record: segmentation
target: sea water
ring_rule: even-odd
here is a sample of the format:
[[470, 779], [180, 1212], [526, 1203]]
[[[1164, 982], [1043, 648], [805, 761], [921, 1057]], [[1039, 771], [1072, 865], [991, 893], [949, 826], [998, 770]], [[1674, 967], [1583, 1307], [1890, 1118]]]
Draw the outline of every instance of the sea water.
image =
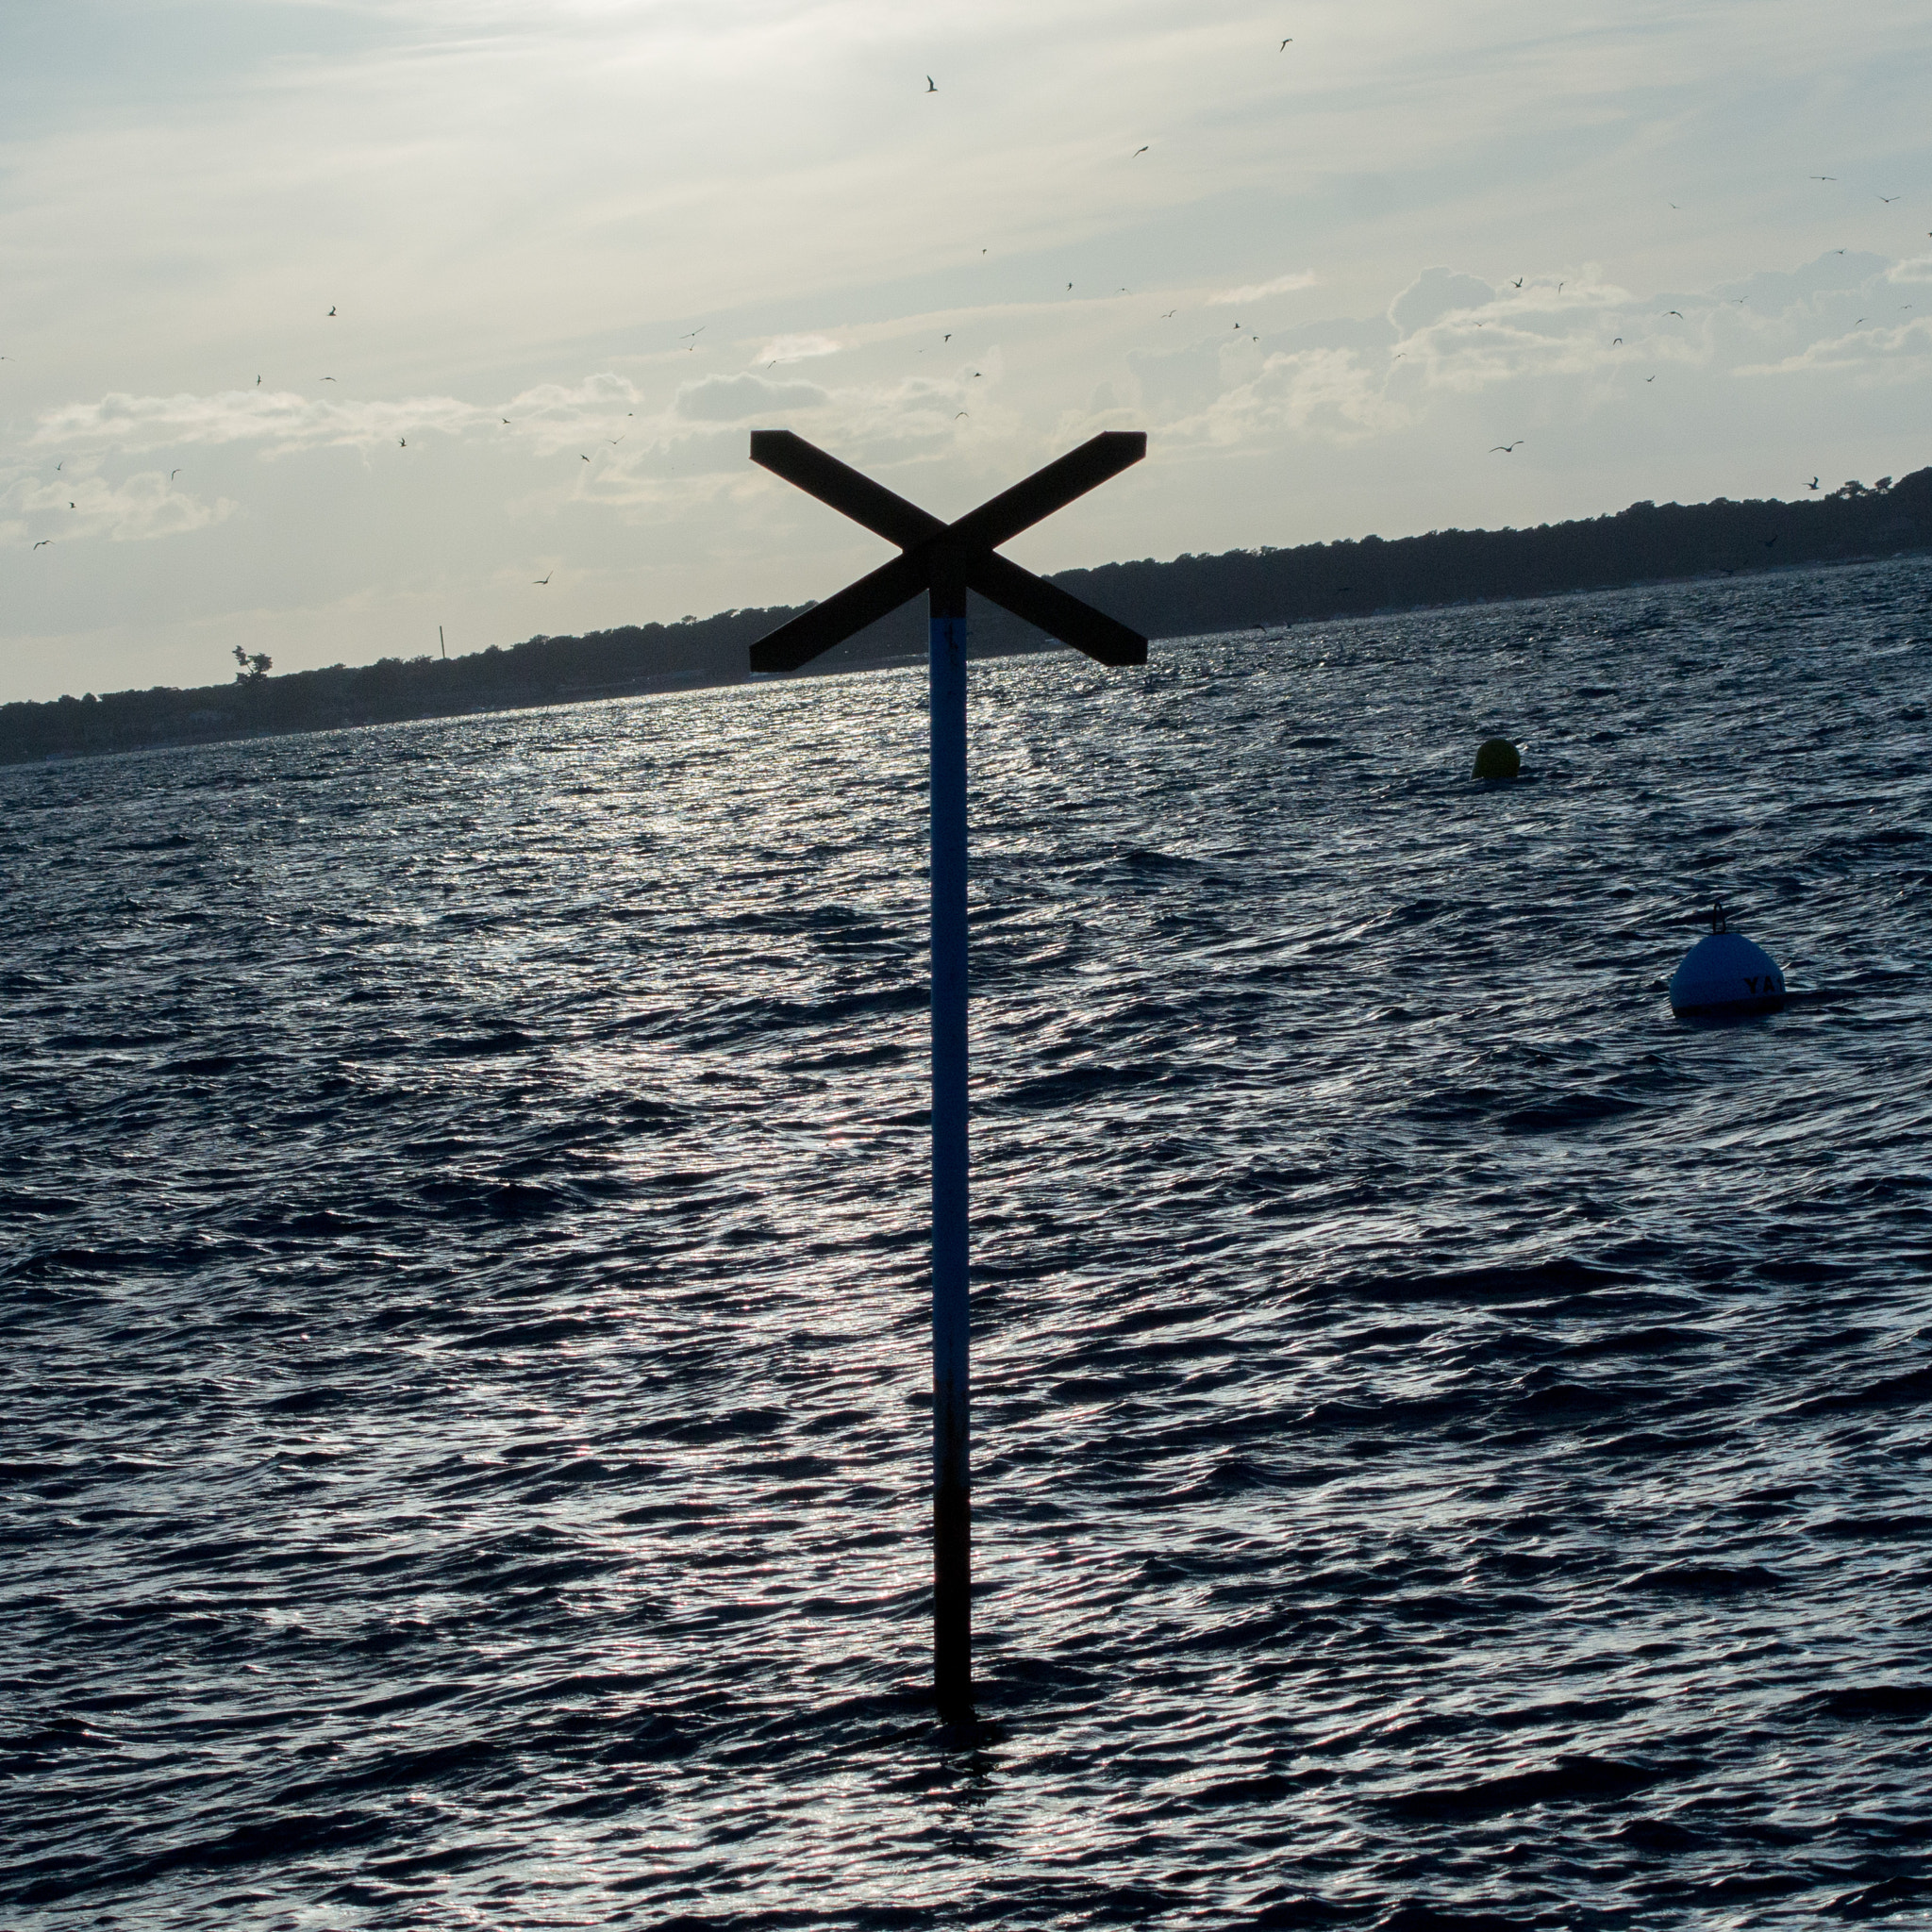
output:
[[[1932, 1913], [1932, 565], [1921, 560], [1164, 642], [1137, 673], [1058, 655], [973, 668], [974, 1190], [978, 1734], [930, 1718], [923, 675], [901, 671], [0, 772], [0, 1924], [40, 1926], [1752, 1926]], [[1674, 1021], [1662, 987], [1716, 894], [1800, 989], [1842, 995], [1738, 1026]], [[1494, 733], [1524, 747], [1522, 782], [1474, 783], [1474, 748]]]

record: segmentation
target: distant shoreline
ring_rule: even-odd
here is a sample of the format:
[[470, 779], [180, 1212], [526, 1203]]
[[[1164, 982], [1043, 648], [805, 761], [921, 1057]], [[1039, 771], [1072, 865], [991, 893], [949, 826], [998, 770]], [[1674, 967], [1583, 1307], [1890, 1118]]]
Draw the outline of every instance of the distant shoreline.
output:
[[[1056, 574], [1054, 581], [1155, 640], [1268, 630], [1312, 623], [1866, 562], [1932, 551], [1932, 468], [1868, 489], [1857, 484], [1807, 500], [1633, 507], [1613, 516], [1521, 530], [1460, 532], [1118, 563]], [[155, 749], [172, 749], [747, 684], [749, 645], [804, 607], [781, 607], [571, 637], [537, 637], [506, 650], [274, 675], [244, 675], [229, 684], [185, 690], [168, 688], [0, 706], [0, 765], [17, 766]], [[908, 605], [798, 675], [834, 675], [923, 661], [924, 614]], [[1061, 648], [1002, 610], [975, 602], [972, 657], [984, 659]]]

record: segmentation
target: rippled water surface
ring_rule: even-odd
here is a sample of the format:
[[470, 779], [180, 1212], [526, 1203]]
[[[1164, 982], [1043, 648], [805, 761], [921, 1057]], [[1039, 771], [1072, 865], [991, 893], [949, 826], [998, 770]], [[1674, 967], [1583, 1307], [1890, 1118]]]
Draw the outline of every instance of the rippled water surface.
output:
[[[974, 669], [976, 1512], [983, 1732], [941, 1733], [926, 1713], [923, 678], [901, 673], [0, 772], [0, 1191], [6, 1415], [0, 1424], [0, 1924], [22, 1926], [1751, 1926], [1870, 1917], [1932, 1924], [1932, 999], [1931, 565], [1916, 562], [1160, 645], [1145, 673], [1105, 674], [1068, 655]], [[1801, 986], [1849, 995], [1740, 1026], [1674, 1022], [1659, 989], [1719, 890]], [[1485, 790], [1466, 774], [1490, 731], [1521, 738], [1531, 782]]]

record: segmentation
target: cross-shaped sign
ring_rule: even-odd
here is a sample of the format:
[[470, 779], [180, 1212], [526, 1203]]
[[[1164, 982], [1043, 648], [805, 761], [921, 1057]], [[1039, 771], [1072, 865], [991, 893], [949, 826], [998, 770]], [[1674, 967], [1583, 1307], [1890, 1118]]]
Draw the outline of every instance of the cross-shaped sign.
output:
[[901, 547], [899, 557], [762, 638], [750, 651], [753, 672], [793, 671], [925, 591], [929, 598], [930, 858], [931, 903], [934, 1677], [939, 1715], [949, 1724], [971, 1719], [968, 1205], [967, 887], [965, 594], [969, 588], [1108, 666], [1145, 664], [1146, 639], [997, 554], [995, 547], [1145, 456], [1144, 433], [1106, 431], [948, 525], [789, 431], [753, 431], [751, 458]]

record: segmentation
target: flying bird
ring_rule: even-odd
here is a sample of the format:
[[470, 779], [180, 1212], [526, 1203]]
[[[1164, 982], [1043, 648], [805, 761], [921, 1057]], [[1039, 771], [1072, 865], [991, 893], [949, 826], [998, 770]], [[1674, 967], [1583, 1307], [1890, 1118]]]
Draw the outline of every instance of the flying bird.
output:
[[625, 438], [623, 435], [619, 439], [608, 440], [609, 445], [613, 447], [618, 446]]
[[180, 474], [180, 469], [177, 468], [170, 471], [169, 480], [171, 481]]
[[1507, 444], [1492, 446], [1490, 453], [1511, 453], [1524, 440], [1519, 439]]
[[335, 382], [339, 380], [332, 375], [325, 375], [319, 379], [327, 382]]
[[402, 437], [399, 441], [399, 447], [407, 447], [407, 439]]
[[1666, 312], [1668, 316], [1674, 316], [1678, 319], [1685, 319], [1681, 311], [1674, 309]]
[[927, 91], [929, 93], [937, 92], [936, 84], [932, 76], [926, 75], [927, 85]]
[[510, 419], [500, 419], [500, 422], [506, 426], [509, 426]]
[[332, 306], [328, 312], [328, 317], [332, 318], [336, 317], [337, 313], [336, 306]]
[[1521, 291], [1524, 284], [1524, 278], [1520, 277], [1514, 279], [1512, 286]]
[[262, 379], [258, 374], [256, 379], [255, 386], [260, 386]]
[[1160, 319], [1173, 319], [1177, 313], [1177, 309], [1173, 309], [1164, 312]]
[[1856, 320], [1853, 325], [1855, 328], [1863, 325], [1867, 319], [1861, 316]]
[[1621, 345], [1624, 340], [1620, 336], [1613, 338], [1612, 346]]
[[974, 379], [979, 379], [981, 375], [981, 372], [975, 371], [973, 374]]
[[1285, 50], [1286, 46], [1292, 43], [1292, 37], [1287, 37], [1281, 41], [1277, 51]]
[[1815, 475], [1807, 487], [1809, 491], [1816, 491], [1820, 486], [1820, 478]]
[[1807, 178], [1820, 182], [1836, 181], [1838, 177], [1823, 175], [1814, 175]]
[[550, 575], [548, 573], [544, 579], [533, 580], [533, 584], [540, 586], [546, 586], [550, 581]]
[[1129, 158], [1135, 158], [1149, 151], [1149, 146], [1145, 144], [1134, 151], [1134, 155]]
[[32, 546], [35, 549], [47, 546], [53, 540], [41, 540]]
[[942, 336], [942, 341], [950, 341], [952, 333], [948, 332]]
[[1645, 377], [1646, 383], [1653, 383], [1656, 379], [1656, 375], [1653, 375]]
[[1884, 204], [1889, 205], [1901, 197], [1897, 195], [1890, 196], [1881, 195], [1877, 197]]
[[588, 455], [580, 455], [580, 459], [588, 463], [591, 460]]
[[968, 416], [970, 412], [963, 410], [956, 413], [956, 421]]

